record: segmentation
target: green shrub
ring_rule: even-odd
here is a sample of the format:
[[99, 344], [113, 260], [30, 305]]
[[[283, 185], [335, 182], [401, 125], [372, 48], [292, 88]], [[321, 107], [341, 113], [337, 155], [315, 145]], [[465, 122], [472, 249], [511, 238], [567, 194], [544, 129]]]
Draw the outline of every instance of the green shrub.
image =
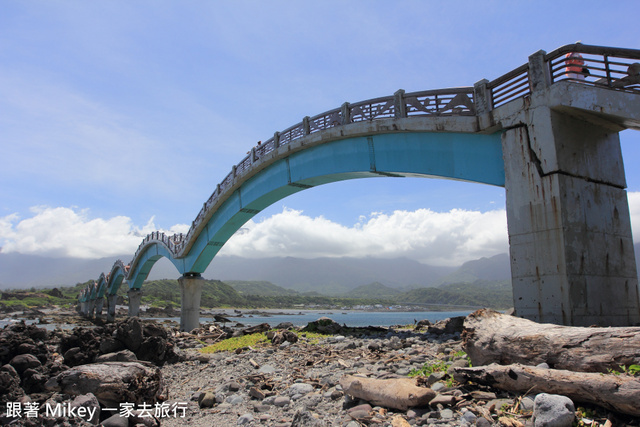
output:
[[417, 369], [413, 369], [409, 374], [410, 377], [421, 376], [428, 376], [435, 372], [446, 372], [449, 366], [445, 362], [441, 361], [437, 361], [433, 363], [425, 363], [421, 368]]
[[240, 348], [249, 347], [255, 347], [261, 345], [269, 341], [268, 340], [265, 333], [256, 333], [252, 334], [229, 338], [219, 342], [200, 349], [200, 352], [205, 353], [214, 353], [224, 351], [234, 351]]

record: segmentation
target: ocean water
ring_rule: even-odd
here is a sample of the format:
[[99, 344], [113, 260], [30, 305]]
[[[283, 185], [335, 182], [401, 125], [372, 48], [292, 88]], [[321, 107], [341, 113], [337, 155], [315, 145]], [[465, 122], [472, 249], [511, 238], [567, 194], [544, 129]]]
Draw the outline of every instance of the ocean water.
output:
[[[283, 322], [291, 322], [295, 326], [306, 326], [309, 322], [317, 320], [322, 317], [328, 317], [340, 324], [345, 324], [350, 327], [380, 326], [385, 327], [396, 325], [412, 325], [417, 321], [426, 319], [433, 322], [451, 317], [466, 316], [472, 311], [442, 311], [406, 312], [389, 310], [385, 311], [364, 311], [358, 310], [340, 311], [325, 311], [305, 310], [301, 311], [267, 310], [261, 310], [259, 314], [247, 314], [247, 311], [242, 311], [242, 317], [228, 317], [230, 321], [229, 325], [240, 323], [250, 326], [268, 322], [273, 327]], [[211, 323], [213, 320], [212, 316], [207, 317], [203, 316], [199, 319], [201, 323]], [[234, 315], [233, 311], [215, 312], [221, 314]], [[175, 318], [178, 322], [180, 318]]]
[[[305, 326], [310, 322], [315, 321], [322, 317], [328, 317], [341, 324], [351, 327], [358, 327], [375, 326], [388, 327], [394, 325], [411, 325], [418, 321], [426, 319], [433, 323], [446, 318], [460, 316], [466, 316], [472, 311], [417, 311], [407, 312], [390, 310], [384, 311], [340, 310], [336, 311], [318, 310], [261, 310], [257, 312], [250, 310], [241, 310], [241, 314], [236, 313], [232, 310], [219, 310], [212, 313], [227, 316], [230, 322], [226, 326], [233, 326], [237, 323], [250, 326], [267, 323], [274, 327], [283, 322], [290, 322], [296, 327]], [[72, 324], [38, 324], [38, 320], [26, 320], [26, 324], [34, 324], [49, 330], [59, 327], [63, 329], [71, 329], [76, 326]], [[208, 316], [200, 316], [200, 323], [205, 324], [214, 322], [213, 314]], [[0, 329], [18, 320], [20, 319], [0, 319]], [[180, 324], [180, 317], [173, 317], [169, 318], [154, 318], [159, 321], [169, 320]]]

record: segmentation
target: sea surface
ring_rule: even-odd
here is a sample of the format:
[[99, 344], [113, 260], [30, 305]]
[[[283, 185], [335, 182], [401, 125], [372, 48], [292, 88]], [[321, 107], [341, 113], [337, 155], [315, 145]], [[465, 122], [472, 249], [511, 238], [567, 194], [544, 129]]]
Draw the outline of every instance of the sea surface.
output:
[[[291, 322], [295, 326], [305, 326], [310, 322], [315, 321], [322, 317], [328, 317], [340, 324], [345, 324], [350, 327], [380, 326], [385, 327], [396, 325], [412, 325], [417, 321], [425, 319], [434, 322], [450, 317], [467, 316], [472, 311], [426, 311], [420, 312], [416, 311], [408, 312], [388, 310], [384, 311], [367, 311], [357, 310], [339, 311], [305, 310], [299, 311], [293, 310], [289, 311], [279, 310], [260, 310], [260, 314], [249, 314], [242, 310], [242, 317], [228, 317], [230, 324], [241, 323], [247, 326], [268, 323], [274, 327], [283, 322]], [[213, 320], [212, 316], [208, 317], [200, 317], [200, 323], [211, 323]], [[233, 311], [217, 312], [216, 313], [234, 315]], [[179, 323], [179, 318], [172, 318]]]
[[[250, 326], [267, 323], [274, 327], [283, 322], [290, 322], [295, 326], [305, 326], [310, 322], [315, 321], [322, 317], [328, 317], [341, 324], [351, 327], [357, 327], [376, 326], [387, 327], [395, 325], [412, 325], [418, 321], [426, 319], [433, 323], [446, 318], [460, 316], [467, 316], [472, 311], [414, 311], [408, 312], [391, 310], [381, 311], [346, 310], [261, 310], [257, 311], [251, 310], [240, 310], [239, 314], [233, 310], [213, 311], [211, 315], [201, 315], [200, 320], [201, 325], [214, 322], [213, 313], [228, 317], [227, 326], [234, 326], [239, 323], [245, 326]], [[26, 324], [34, 324], [52, 331], [57, 327], [64, 329], [71, 329], [77, 325], [66, 323], [62, 324], [54, 322], [47, 324], [40, 324], [38, 319], [26, 320]], [[159, 318], [152, 318], [160, 321], [170, 321], [180, 324], [180, 317], [163, 317]], [[0, 329], [19, 320], [19, 319], [0, 319]]]

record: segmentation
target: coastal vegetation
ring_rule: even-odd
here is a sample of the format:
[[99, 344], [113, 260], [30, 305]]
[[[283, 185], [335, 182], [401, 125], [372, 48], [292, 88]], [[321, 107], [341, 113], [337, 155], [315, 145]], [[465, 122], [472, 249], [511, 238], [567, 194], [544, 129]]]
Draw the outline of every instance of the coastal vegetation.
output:
[[232, 352], [242, 348], [249, 347], [255, 348], [255, 347], [268, 342], [267, 336], [263, 333], [253, 333], [255, 334], [244, 335], [228, 338], [208, 346], [200, 349], [199, 351], [206, 354], [227, 351]]
[[0, 310], [21, 310], [40, 307], [42, 308], [56, 306], [65, 306], [74, 305], [81, 290], [85, 287], [87, 283], [78, 283], [77, 285], [68, 287], [59, 287], [48, 289], [39, 289], [33, 288], [26, 290], [22, 289], [18, 290], [4, 290], [0, 292]]
[[[504, 310], [512, 305], [511, 284], [507, 281], [487, 281], [477, 280], [471, 283], [446, 284], [437, 287], [419, 288], [407, 290], [392, 288], [377, 282], [356, 287], [347, 293], [328, 295], [317, 292], [302, 292], [281, 287], [267, 281], [234, 281], [204, 280], [201, 302], [202, 308], [222, 308], [289, 309], [337, 307], [343, 309], [368, 307], [381, 308], [400, 306], [408, 308], [436, 310], [440, 308], [457, 307], [486, 307]], [[0, 309], [6, 311], [57, 306], [74, 306], [77, 301], [77, 295], [91, 281], [70, 286], [62, 286], [51, 289], [4, 290], [0, 298]], [[148, 281], [143, 284], [143, 304], [160, 308], [180, 308], [180, 290], [177, 280], [164, 279]], [[117, 292], [122, 298], [120, 304], [126, 304], [126, 290], [124, 286]]]

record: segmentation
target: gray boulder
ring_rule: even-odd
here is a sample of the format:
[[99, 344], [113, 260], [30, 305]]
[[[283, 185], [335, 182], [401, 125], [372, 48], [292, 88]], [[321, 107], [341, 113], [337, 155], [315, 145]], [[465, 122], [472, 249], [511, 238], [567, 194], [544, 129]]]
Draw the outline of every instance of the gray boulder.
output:
[[316, 332], [326, 334], [336, 334], [342, 332], [342, 326], [333, 320], [327, 317], [322, 317], [315, 321], [310, 322], [301, 330], [303, 331]]
[[90, 393], [84, 395], [76, 396], [70, 404], [71, 408], [75, 408], [74, 413], [78, 414], [79, 417], [94, 425], [98, 425], [100, 418], [100, 405], [95, 395]]
[[138, 360], [136, 356], [132, 351], [128, 350], [122, 350], [122, 351], [111, 353], [101, 355], [96, 358], [96, 363], [111, 362], [133, 362]]
[[38, 358], [30, 354], [20, 354], [11, 359], [9, 363], [20, 375], [25, 371], [30, 368], [38, 368], [42, 365]]
[[571, 399], [565, 396], [542, 393], [537, 395], [534, 401], [533, 417], [534, 427], [571, 427], [575, 417], [575, 406]]

